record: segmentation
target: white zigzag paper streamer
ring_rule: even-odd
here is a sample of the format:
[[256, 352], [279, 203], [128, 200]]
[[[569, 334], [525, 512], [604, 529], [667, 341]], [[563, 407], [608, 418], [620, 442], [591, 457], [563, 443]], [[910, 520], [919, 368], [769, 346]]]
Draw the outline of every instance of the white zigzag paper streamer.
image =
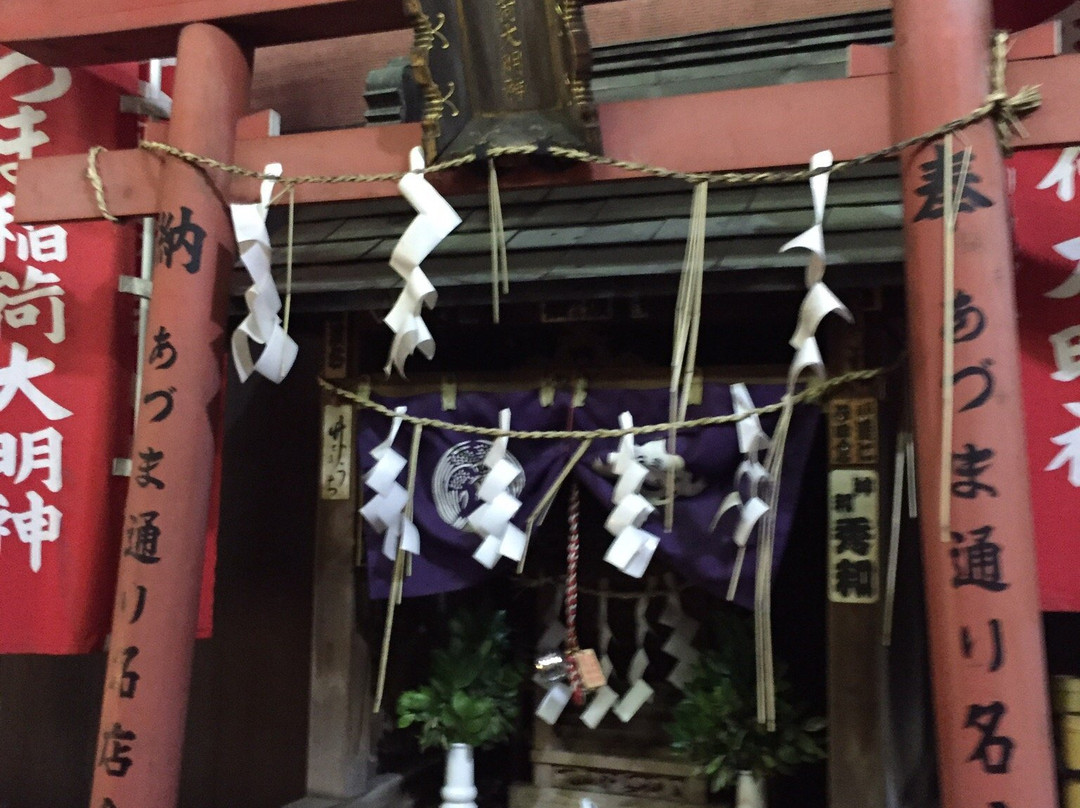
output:
[[[756, 653], [759, 660], [757, 718], [772, 731], [776, 722], [776, 699], [773, 666], [770, 608], [777, 505], [782, 478], [786, 440], [792, 417], [794, 387], [807, 369], [823, 377], [824, 367], [815, 336], [819, 324], [829, 313], [837, 313], [849, 322], [853, 321], [852, 314], [823, 283], [826, 261], [822, 226], [828, 183], [828, 173], [822, 173], [810, 179], [815, 221], [809, 230], [783, 247], [781, 251], [795, 247], [809, 248], [811, 254], [806, 271], [807, 292], [800, 309], [798, 325], [790, 341], [795, 353], [788, 375], [788, 382], [779, 419], [765, 462], [769, 483], [766, 495], [768, 504], [763, 511], [762, 527], [758, 539], [759, 551], [755, 598], [755, 631]], [[829, 168], [833, 161], [832, 152], [824, 151], [813, 155], [810, 164], [812, 170]]]
[[[655, 509], [639, 492], [648, 472], [648, 468], [636, 459], [633, 434], [621, 437], [617, 452], [609, 454], [608, 461], [618, 476], [612, 495], [614, 506], [605, 523], [605, 529], [615, 537], [603, 559], [631, 577], [641, 578], [648, 566], [659, 542], [658, 538], [640, 527]], [[626, 429], [633, 427], [633, 419], [628, 411], [619, 416], [620, 427]]]
[[627, 678], [631, 685], [642, 679], [650, 661], [645, 648], [645, 642], [649, 632], [649, 627], [646, 614], [650, 600], [649, 594], [643, 594], [635, 600], [634, 616], [635, 620], [635, 651], [632, 657], [627, 670]]
[[[473, 555], [474, 559], [490, 570], [502, 556], [520, 562], [524, 552], [526, 540], [525, 533], [510, 521], [520, 508], [522, 503], [508, 489], [521, 473], [517, 465], [506, 459], [508, 437], [504, 436], [495, 439], [483, 462], [489, 470], [481, 484], [477, 494], [483, 503], [467, 517], [468, 524], [481, 536], [482, 542]], [[506, 432], [510, 427], [510, 409], [502, 409], [499, 414], [499, 427]]]
[[[825, 316], [834, 312], [850, 322], [854, 322], [851, 313], [828, 288], [823, 281], [826, 263], [826, 255], [823, 232], [823, 221], [828, 187], [829, 173], [820, 173], [810, 178], [810, 183], [814, 212], [814, 225], [781, 247], [780, 252], [798, 248], [807, 249], [811, 253], [805, 275], [807, 291], [800, 309], [797, 328], [789, 342], [798, 352], [809, 339], [813, 339], [818, 326]], [[823, 170], [834, 164], [832, 151], [821, 151], [812, 156], [810, 163], [810, 170]]]
[[392, 366], [403, 376], [405, 360], [417, 349], [429, 360], [434, 356], [435, 346], [434, 340], [421, 316], [422, 307], [433, 308], [437, 299], [437, 291], [419, 266], [441, 241], [461, 223], [461, 218], [420, 172], [424, 167], [423, 151], [417, 146], [410, 151], [410, 171], [398, 183], [399, 190], [417, 212], [416, 218], [412, 221], [395, 247], [390, 259], [390, 266], [405, 280], [405, 286], [383, 322], [395, 333], [384, 370], [388, 375]]
[[658, 620], [659, 624], [671, 627], [672, 633], [662, 647], [663, 652], [675, 658], [676, 664], [667, 677], [667, 681], [683, 691], [693, 675], [694, 667], [700, 656], [699, 651], [692, 645], [700, 627], [699, 623], [683, 611], [678, 590], [672, 576], [665, 574], [665, 581], [668, 587], [665, 606]]
[[[739, 514], [732, 535], [737, 548], [737, 554], [727, 595], [728, 600], [733, 600], [738, 585], [749, 539], [761, 519], [770, 510], [767, 502], [772, 481], [761, 459], [761, 453], [769, 448], [770, 440], [761, 427], [757, 414], [751, 414], [736, 423], [740, 451], [744, 458], [736, 470], [733, 489], [723, 500], [713, 522], [714, 529], [725, 514], [735, 510]], [[730, 386], [734, 414], [754, 413], [755, 405], [745, 384], [739, 383]]]
[[[613, 667], [608, 651], [613, 636], [608, 619], [608, 581], [601, 578], [597, 612], [597, 629], [598, 635], [597, 650], [601, 668], [606, 678], [610, 678]], [[591, 695], [589, 705], [581, 716], [581, 721], [591, 729], [595, 729], [619, 700], [619, 694], [606, 684]]]
[[[239, 255], [253, 282], [244, 295], [249, 313], [233, 333], [231, 342], [234, 364], [242, 383], [256, 372], [279, 384], [289, 372], [296, 359], [298, 347], [285, 331], [278, 313], [282, 306], [271, 272], [271, 250], [270, 239], [265, 222], [275, 180], [261, 182], [259, 202], [250, 204], [230, 204], [230, 210]], [[275, 163], [266, 166], [263, 173], [280, 177], [283, 166]], [[258, 360], [252, 359], [251, 341], [264, 346]]]
[[377, 463], [365, 474], [364, 483], [375, 492], [375, 496], [368, 500], [361, 510], [361, 514], [375, 530], [384, 534], [383, 555], [392, 561], [396, 559], [399, 549], [417, 555], [420, 551], [419, 533], [414, 523], [403, 515], [408, 501], [408, 491], [396, 481], [407, 464], [406, 459], [391, 447], [403, 422], [400, 416], [406, 412], [407, 407], [401, 406], [394, 411], [399, 415], [392, 422], [387, 438], [368, 453]]
[[[826, 371], [815, 335], [817, 328], [827, 315], [835, 313], [851, 323], [855, 320], [850, 311], [823, 282], [826, 264], [826, 255], [823, 236], [823, 220], [828, 187], [828, 172], [811, 177], [810, 184], [814, 209], [815, 222], [808, 230], [782, 247], [781, 252], [798, 247], [809, 249], [811, 253], [805, 276], [807, 292], [801, 305], [796, 329], [789, 342], [796, 352], [789, 370], [788, 381], [789, 395], [803, 373], [809, 371], [823, 379]], [[812, 156], [810, 163], [811, 170], [826, 169], [834, 163], [832, 151], [822, 151]]]

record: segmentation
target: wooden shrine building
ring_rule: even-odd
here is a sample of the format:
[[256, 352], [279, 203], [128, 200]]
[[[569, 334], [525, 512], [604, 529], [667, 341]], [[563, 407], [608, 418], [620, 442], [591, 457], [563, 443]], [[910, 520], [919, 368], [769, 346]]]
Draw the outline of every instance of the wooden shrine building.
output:
[[[1065, 2], [1030, 4], [968, 0], [847, 0], [714, 3], [710, 0], [590, 0], [538, 14], [559, 31], [532, 57], [504, 16], [484, 33], [390, 0], [53, 1], [9, 0], [0, 7], [0, 43], [30, 59], [0, 63], [0, 81], [35, 61], [113, 81], [120, 63], [176, 58], [175, 77], [138, 104], [142, 139], [159, 147], [21, 154], [11, 222], [29, 237], [49, 224], [117, 218], [133, 262], [137, 224], [144, 219], [154, 276], [122, 282], [146, 302], [137, 420], [116, 472], [128, 479], [108, 646], [87, 655], [0, 654], [0, 808], [51, 806], [236, 808], [436, 805], [442, 763], [396, 727], [393, 699], [414, 684], [447, 615], [477, 599], [505, 605], [523, 636], [565, 619], [553, 581], [564, 575], [569, 494], [558, 493], [522, 567], [469, 588], [432, 589], [391, 609], [375, 583], [381, 537], [365, 524], [364, 402], [430, 399], [447, 422], [468, 393], [567, 398], [659, 390], [665, 406], [692, 232], [699, 233], [701, 306], [686, 393], [700, 407], [709, 385], [775, 384], [778, 412], [795, 341], [818, 283], [804, 251], [780, 251], [815, 225], [824, 235], [820, 269], [852, 324], [827, 319], [817, 334], [830, 375], [872, 370], [834, 391], [817, 437], [807, 437], [800, 497], [791, 503], [787, 545], [771, 583], [772, 634], [800, 695], [829, 719], [829, 758], [772, 788], [773, 805], [1052, 808], [1059, 800], [1051, 723], [1048, 674], [1080, 674], [1073, 617], [1039, 604], [1009, 212], [1020, 164], [1004, 163], [1004, 150], [1064, 149], [1080, 142], [1075, 88], [1080, 68]], [[668, 705], [660, 694], [635, 722], [605, 723], [598, 734], [530, 719], [534, 691], [514, 742], [488, 759], [480, 806], [666, 806], [708, 804], [704, 783], [689, 764], [656, 752]], [[639, 581], [602, 565], [608, 502], [581, 503], [583, 618], [603, 626], [595, 640], [656, 663], [662, 598], [705, 622], [724, 600], [660, 569], [666, 546]], [[398, 240], [430, 211], [399, 195], [397, 180], [412, 169], [462, 220], [422, 262], [439, 304], [422, 312], [435, 358], [410, 357], [407, 376], [384, 374], [400, 345], [382, 321], [402, 292]], [[285, 178], [338, 177], [334, 182], [288, 181], [263, 201], [269, 285], [287, 302], [268, 316], [299, 349], [281, 384], [237, 375], [235, 327], [258, 317], [244, 253], [259, 246], [258, 226], [242, 237], [228, 206], [257, 206], [263, 168], [278, 163]], [[880, 493], [871, 598], [828, 598], [835, 475], [871, 471]], [[484, 104], [542, 62], [561, 79], [539, 90], [541, 111], [501, 130]], [[416, 17], [430, 53], [459, 36], [503, 65], [494, 83], [417, 62]], [[851, 402], [872, 402], [874, 430], [863, 459], [838, 459]], [[197, 640], [205, 544], [216, 551], [212, 637]], [[12, 491], [0, 486], [0, 553], [23, 552]], [[831, 149], [825, 218], [800, 169]], [[0, 363], [28, 359], [6, 313]], [[409, 152], [424, 141], [429, 165], [451, 156], [461, 164], [423, 176]], [[0, 484], [42, 466], [0, 455]], [[395, 625], [381, 712], [380, 646]], [[890, 491], [916, 481], [918, 517]], [[691, 185], [710, 182], [708, 200], [691, 216]], [[347, 410], [347, 442], [328, 429]], [[555, 128], [519, 148], [541, 119]], [[31, 251], [4, 230], [0, 249]], [[10, 94], [24, 122], [34, 101]], [[1054, 356], [1077, 362], [1066, 335]]]

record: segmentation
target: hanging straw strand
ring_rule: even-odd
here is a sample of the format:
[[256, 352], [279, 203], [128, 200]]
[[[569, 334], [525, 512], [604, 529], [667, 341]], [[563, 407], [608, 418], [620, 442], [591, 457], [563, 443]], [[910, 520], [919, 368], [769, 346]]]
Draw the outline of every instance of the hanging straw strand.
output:
[[[389, 653], [396, 608], [402, 600], [404, 581], [409, 554], [399, 546], [394, 563], [390, 590], [387, 600], [387, 609], [380, 653], [375, 696], [373, 706], [373, 712], [378, 714], [381, 710], [385, 687]], [[418, 424], [414, 427], [410, 449], [410, 466], [408, 480], [408, 498], [406, 504], [405, 517], [411, 520], [413, 497], [415, 490], [416, 466], [423, 426]]]

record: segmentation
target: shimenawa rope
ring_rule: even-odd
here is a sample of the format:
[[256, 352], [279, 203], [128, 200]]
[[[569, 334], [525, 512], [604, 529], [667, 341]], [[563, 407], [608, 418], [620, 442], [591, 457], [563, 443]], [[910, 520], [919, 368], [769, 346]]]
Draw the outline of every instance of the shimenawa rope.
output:
[[[576, 162], [607, 166], [654, 177], [681, 180], [692, 184], [746, 185], [804, 181], [823, 173], [834, 173], [898, 155], [907, 149], [925, 144], [988, 119], [994, 120], [1001, 149], [1008, 154], [1010, 138], [1015, 134], [1025, 135], [1020, 119], [1037, 109], [1043, 101], [1038, 87], [1026, 86], [1010, 97], [1004, 87], [1009, 37], [1003, 32], [997, 32], [992, 45], [991, 90], [984, 103], [967, 114], [943, 124], [935, 129], [872, 152], [819, 169], [768, 170], [764, 171], [682, 172], [643, 163], [627, 161], [557, 145], [535, 144], [490, 148], [482, 155], [475, 152], [426, 166], [419, 173], [436, 173], [462, 167], [478, 161], [514, 155], [544, 154]], [[172, 157], [199, 167], [216, 169], [235, 176], [261, 180], [270, 179], [264, 173], [186, 151], [162, 142], [142, 141], [138, 148]], [[399, 171], [373, 174], [316, 175], [273, 178], [287, 185], [396, 182], [408, 172]], [[106, 219], [118, 221], [107, 209], [103, 182], [97, 166], [98, 155], [106, 150], [99, 145], [88, 151], [86, 175], [94, 190], [98, 208]]]
[[[388, 407], [365, 396], [346, 390], [320, 378], [317, 383], [324, 389], [363, 408], [372, 410], [391, 418], [399, 418], [408, 423], [466, 434], [529, 440], [618, 438], [627, 435], [649, 434], [668, 431], [673, 428], [678, 430], [732, 424], [750, 416], [769, 414], [782, 410], [786, 404], [782, 401], [743, 412], [654, 424], [637, 425], [627, 428], [602, 428], [591, 430], [570, 429], [564, 430], [502, 430], [496, 427], [486, 427], [412, 415], [408, 413], [400, 414]], [[839, 387], [857, 381], [866, 381], [891, 372], [898, 364], [885, 367], [852, 371], [812, 385], [787, 399], [792, 403], [813, 402]]]

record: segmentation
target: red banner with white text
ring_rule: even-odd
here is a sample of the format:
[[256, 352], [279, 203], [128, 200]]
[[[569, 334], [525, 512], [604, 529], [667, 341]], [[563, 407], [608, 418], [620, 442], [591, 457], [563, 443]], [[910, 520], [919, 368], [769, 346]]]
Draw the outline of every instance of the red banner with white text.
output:
[[[105, 221], [20, 225], [13, 218], [20, 159], [85, 152], [92, 146], [134, 147], [137, 137], [137, 118], [120, 112], [120, 93], [137, 91], [137, 65], [81, 71], [47, 67], [0, 47], [0, 653], [84, 653], [100, 649], [110, 629], [118, 559], [124, 543], [123, 504], [128, 480], [113, 474], [113, 459], [130, 457], [137, 322], [137, 297], [117, 291], [119, 276], [138, 274], [138, 222], [120, 226]], [[213, 533], [211, 529], [199, 635], [208, 636], [212, 625]]]
[[1080, 200], [1077, 187], [1080, 180], [1080, 147], [1020, 151], [1008, 161], [1012, 190], [1017, 300], [1020, 317], [1021, 358], [1028, 450], [1042, 608], [1047, 611], [1080, 611], [1080, 482]]

